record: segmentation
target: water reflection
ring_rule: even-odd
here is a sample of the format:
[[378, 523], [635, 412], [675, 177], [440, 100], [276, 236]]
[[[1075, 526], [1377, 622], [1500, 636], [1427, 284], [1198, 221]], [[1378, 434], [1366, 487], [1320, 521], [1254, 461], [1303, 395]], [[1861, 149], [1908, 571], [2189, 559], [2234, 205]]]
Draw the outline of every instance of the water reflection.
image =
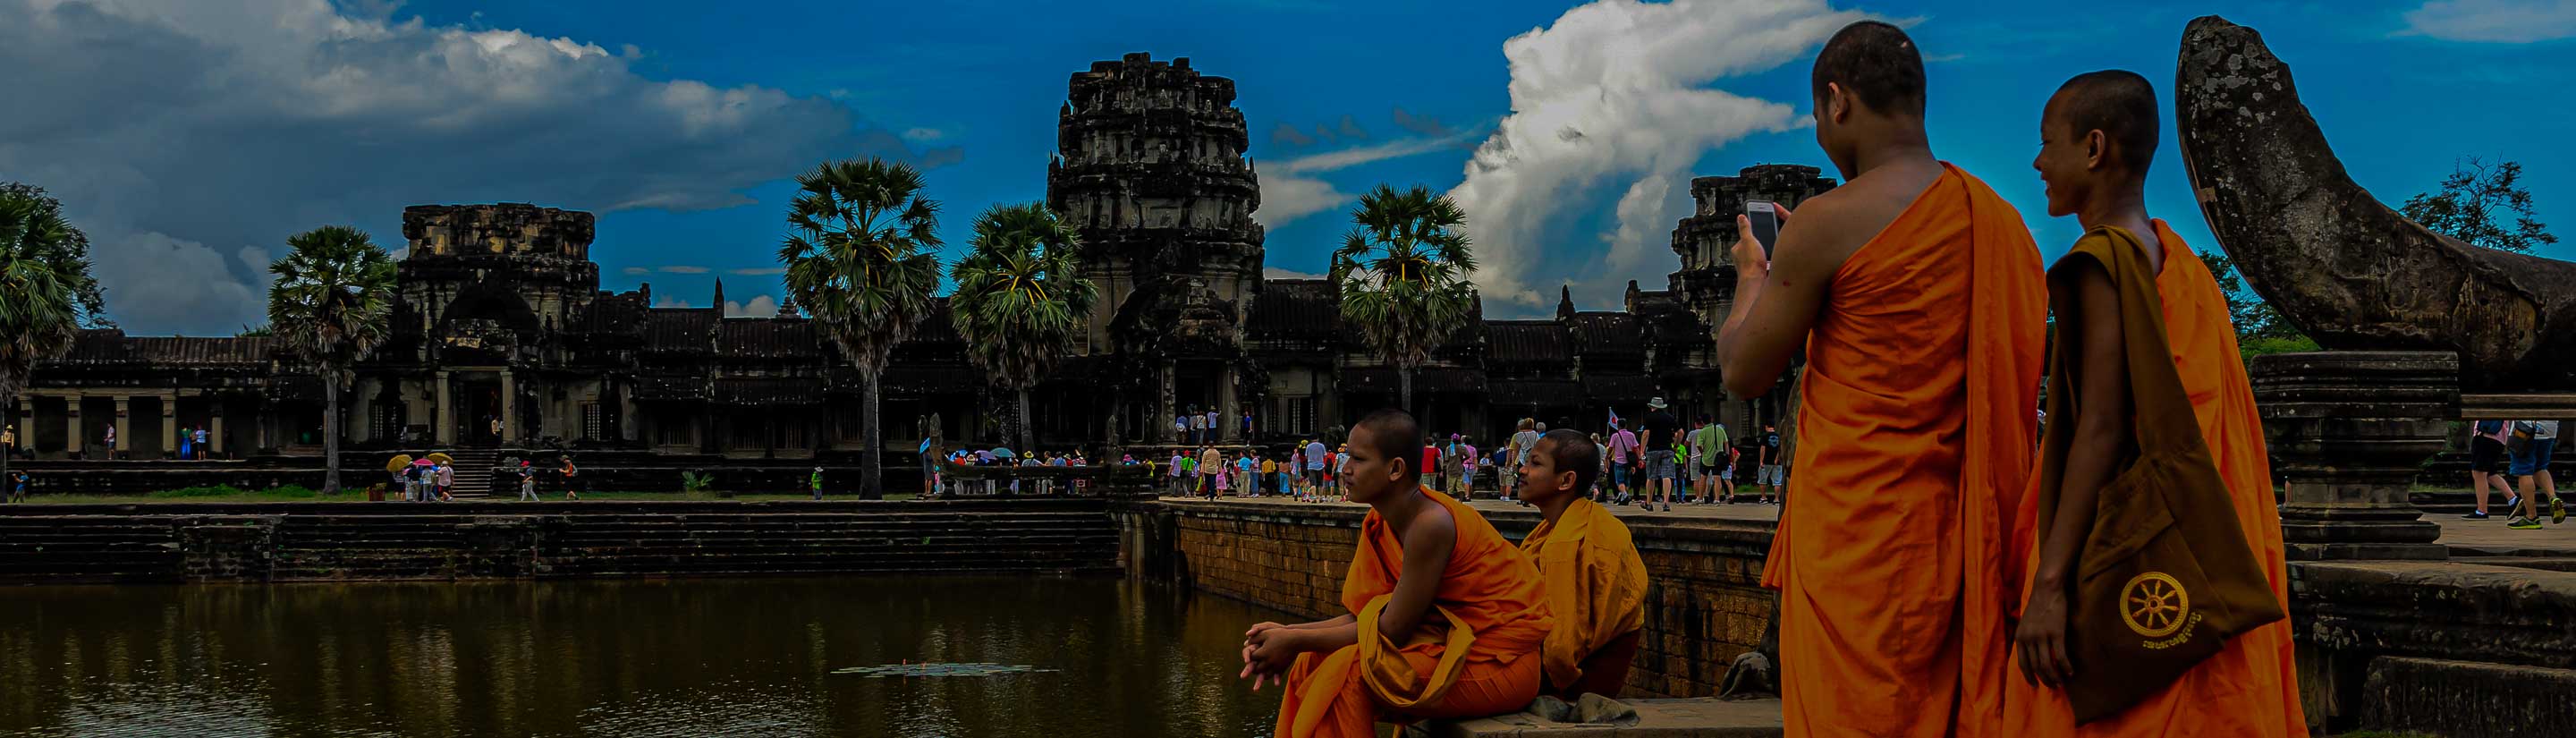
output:
[[[39, 736], [433, 736], [438, 735], [587, 736], [826, 735], [881, 736], [1226, 736], [1267, 734], [1278, 691], [1251, 694], [1234, 678], [1242, 626], [1283, 616], [1241, 604], [1113, 579], [906, 577], [792, 579], [153, 587], [27, 587], [0, 589], [0, 733]], [[924, 661], [1024, 665], [1053, 671], [958, 677], [878, 678], [829, 674], [838, 668]]]

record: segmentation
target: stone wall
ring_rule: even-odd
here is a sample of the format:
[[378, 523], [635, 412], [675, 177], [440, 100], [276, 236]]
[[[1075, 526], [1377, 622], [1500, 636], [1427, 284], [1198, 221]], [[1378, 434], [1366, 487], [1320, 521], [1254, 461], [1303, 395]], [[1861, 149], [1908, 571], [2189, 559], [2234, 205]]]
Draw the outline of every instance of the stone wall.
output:
[[0, 507], [0, 583], [430, 580], [615, 576], [720, 576], [876, 573], [1110, 573], [1117, 564], [1117, 532], [1099, 499], [997, 501], [716, 503], [650, 502], [277, 503], [112, 505], [15, 505]]
[[[1163, 501], [1115, 505], [1112, 514], [1119, 519], [1126, 567], [1131, 576], [1155, 578], [1317, 619], [1344, 612], [1337, 599], [1365, 510], [1354, 507]], [[1651, 579], [1644, 628], [1628, 687], [1631, 696], [1690, 697], [1714, 695], [1729, 662], [1758, 645], [1768, 623], [1773, 596], [1757, 584], [1770, 537], [1768, 523], [1698, 520], [1687, 522], [1628, 520]], [[1540, 521], [1532, 510], [1490, 513], [1487, 517], [1507, 536], [1518, 540]]]

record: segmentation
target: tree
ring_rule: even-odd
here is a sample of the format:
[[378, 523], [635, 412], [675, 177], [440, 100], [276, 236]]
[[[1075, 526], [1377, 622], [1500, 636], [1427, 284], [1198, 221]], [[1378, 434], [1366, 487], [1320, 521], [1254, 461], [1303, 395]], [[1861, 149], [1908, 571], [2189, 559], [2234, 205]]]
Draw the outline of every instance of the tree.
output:
[[[2454, 172], [2444, 179], [2438, 193], [2418, 193], [2400, 208], [2405, 217], [2429, 229], [2477, 246], [2519, 253], [2530, 253], [2534, 247], [2558, 242], [2534, 216], [2533, 196], [2518, 184], [2522, 166], [2509, 160], [2491, 165], [2473, 156], [2456, 162]], [[2514, 221], [2509, 228], [2499, 220], [2509, 215]]]
[[1400, 403], [1412, 412], [1412, 374], [1473, 315], [1476, 295], [1467, 277], [1476, 269], [1468, 237], [1460, 231], [1466, 217], [1453, 200], [1420, 185], [1401, 192], [1382, 184], [1363, 197], [1352, 217], [1356, 225], [1333, 255], [1330, 279], [1340, 287], [1342, 319], [1358, 327], [1366, 344], [1398, 372]]
[[785, 239], [779, 251], [786, 289], [825, 331], [862, 376], [862, 495], [869, 499], [882, 499], [882, 444], [879, 423], [881, 377], [892, 348], [908, 337], [931, 309], [931, 296], [938, 282], [939, 263], [932, 252], [940, 243], [936, 233], [938, 203], [919, 196], [925, 184], [919, 172], [910, 166], [874, 160], [829, 162], [798, 178], [800, 189], [786, 217], [795, 233]]
[[342, 386], [352, 381], [352, 366], [388, 338], [396, 272], [395, 262], [362, 231], [347, 226], [326, 226], [289, 237], [287, 254], [270, 265], [269, 317], [272, 334], [316, 367], [325, 387], [324, 446], [327, 473], [322, 494], [336, 494], [339, 488], [340, 395]]
[[[89, 273], [86, 236], [62, 216], [59, 203], [39, 188], [15, 183], [0, 183], [0, 415], [0, 426], [14, 422], [18, 415], [11, 406], [37, 363], [64, 354], [84, 320], [100, 322], [100, 289]], [[8, 486], [8, 453], [0, 453], [0, 490]], [[17, 439], [20, 446], [33, 441], [34, 428], [22, 428]]]
[[971, 253], [953, 265], [950, 273], [957, 287], [950, 301], [952, 319], [966, 343], [968, 358], [991, 374], [995, 383], [1016, 394], [1016, 440], [1023, 453], [1034, 449], [1029, 412], [1029, 392], [1072, 347], [1098, 294], [1096, 285], [1079, 274], [1076, 250], [1080, 235], [1041, 203], [994, 206], [976, 220]]

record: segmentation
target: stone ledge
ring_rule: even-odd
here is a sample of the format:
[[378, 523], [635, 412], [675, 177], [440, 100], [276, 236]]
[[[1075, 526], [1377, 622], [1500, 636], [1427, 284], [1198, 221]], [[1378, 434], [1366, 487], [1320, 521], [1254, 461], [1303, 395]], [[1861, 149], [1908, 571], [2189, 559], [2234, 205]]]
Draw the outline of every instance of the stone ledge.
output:
[[1781, 703], [1778, 699], [1736, 700], [1699, 698], [1627, 700], [1637, 711], [1640, 719], [1632, 725], [1582, 724], [1557, 723], [1526, 713], [1458, 721], [1432, 721], [1406, 733], [1421, 734], [1436, 738], [1773, 738], [1785, 735]]
[[2566, 695], [2576, 691], [2576, 670], [2477, 663], [2421, 658], [2385, 657], [2372, 660], [2363, 690], [2361, 725], [2366, 728], [2395, 731], [2427, 731], [2442, 735], [2491, 736], [2501, 738], [2534, 738], [2576, 735], [2576, 712], [2566, 708]]

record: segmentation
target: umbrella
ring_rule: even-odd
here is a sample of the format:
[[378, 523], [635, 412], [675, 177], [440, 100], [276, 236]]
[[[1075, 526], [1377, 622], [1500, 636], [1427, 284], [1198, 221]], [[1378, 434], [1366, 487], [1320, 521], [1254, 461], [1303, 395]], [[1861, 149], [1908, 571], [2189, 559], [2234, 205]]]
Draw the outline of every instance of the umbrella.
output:
[[422, 458], [412, 462], [412, 466], [431, 466], [435, 463], [426, 458]]
[[1006, 447], [999, 447], [992, 450], [992, 455], [997, 458], [1006, 459], [1016, 458], [1015, 453], [1010, 449]]
[[413, 463], [413, 457], [407, 454], [395, 455], [390, 459], [386, 467], [387, 472], [399, 471], [400, 469]]
[[439, 464], [445, 464], [452, 463], [453, 458], [444, 452], [434, 452], [427, 455], [423, 458], [431, 462]]

